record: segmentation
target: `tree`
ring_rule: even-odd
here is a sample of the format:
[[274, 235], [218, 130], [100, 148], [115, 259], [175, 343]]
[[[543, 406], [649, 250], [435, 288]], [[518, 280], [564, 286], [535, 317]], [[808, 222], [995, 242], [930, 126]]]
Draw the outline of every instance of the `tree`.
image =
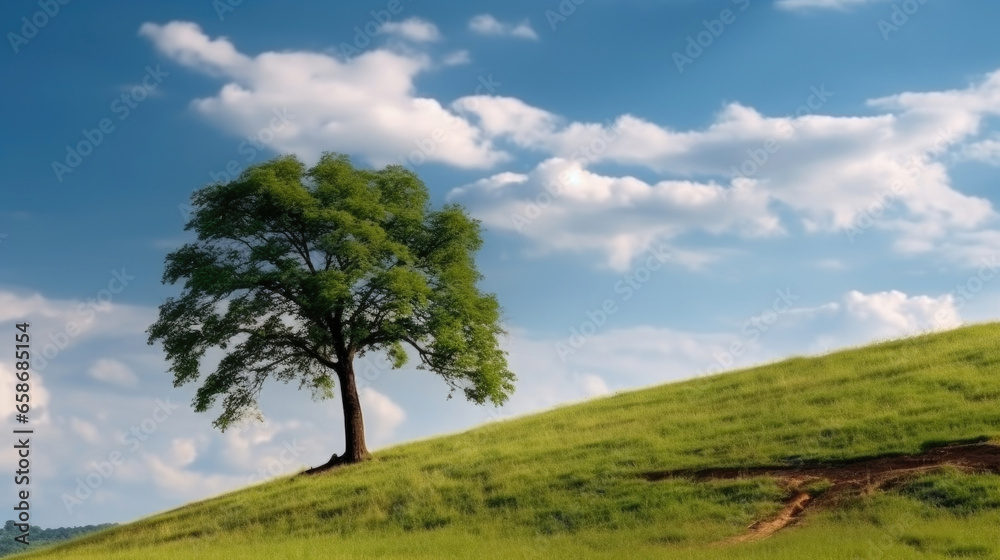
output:
[[325, 153], [312, 169], [290, 155], [248, 168], [232, 182], [212, 184], [192, 194], [192, 216], [184, 229], [196, 232], [198, 238], [167, 255], [163, 283], [184, 283], [181, 296], [167, 299], [160, 307], [158, 320], [148, 328], [150, 345], [161, 340], [177, 387], [201, 379], [200, 366], [208, 348], [220, 348], [225, 355], [196, 391], [192, 405], [198, 413], [211, 409], [221, 395], [221, 413], [213, 424], [223, 431], [246, 418], [261, 418], [257, 400], [267, 379], [298, 383], [318, 400], [333, 397], [337, 385], [343, 405], [346, 450], [310, 473], [369, 458], [353, 361], [369, 352], [383, 352], [394, 368], [403, 367], [412, 351], [420, 358], [419, 368], [437, 372], [450, 388], [448, 399], [457, 389], [476, 404], [503, 404], [514, 389], [515, 377], [499, 344], [501, 310], [495, 295], [481, 292], [474, 255], [482, 245], [481, 226], [460, 206], [448, 204], [436, 211], [430, 207], [428, 190], [415, 174], [395, 164], [380, 170], [356, 169], [347, 156]]

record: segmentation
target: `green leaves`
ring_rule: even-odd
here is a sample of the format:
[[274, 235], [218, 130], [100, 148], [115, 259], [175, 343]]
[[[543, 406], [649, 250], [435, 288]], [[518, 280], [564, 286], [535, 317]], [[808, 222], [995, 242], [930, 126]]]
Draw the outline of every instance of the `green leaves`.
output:
[[494, 295], [480, 292], [474, 254], [482, 245], [480, 224], [455, 204], [432, 210], [427, 189], [415, 174], [397, 165], [375, 170], [354, 168], [347, 156], [327, 153], [309, 170], [293, 156], [281, 157], [247, 169], [233, 182], [211, 185], [193, 193], [193, 215], [186, 228], [197, 233], [197, 241], [167, 255], [164, 283], [183, 283], [183, 293], [161, 305], [159, 320], [149, 328], [149, 343], [162, 342], [177, 385], [199, 380], [201, 360], [210, 347], [227, 351], [216, 369], [205, 377], [194, 401], [195, 410], [206, 411], [222, 397], [222, 412], [215, 424], [223, 429], [256, 412], [257, 399], [266, 380], [297, 381], [320, 399], [332, 396], [333, 378], [353, 374], [351, 360], [368, 352], [383, 351], [396, 369], [406, 365], [408, 345], [420, 359], [419, 367], [439, 373], [453, 391], [460, 390], [473, 402], [502, 404], [513, 390], [514, 375], [507, 369], [506, 354], [499, 346], [501, 309]]

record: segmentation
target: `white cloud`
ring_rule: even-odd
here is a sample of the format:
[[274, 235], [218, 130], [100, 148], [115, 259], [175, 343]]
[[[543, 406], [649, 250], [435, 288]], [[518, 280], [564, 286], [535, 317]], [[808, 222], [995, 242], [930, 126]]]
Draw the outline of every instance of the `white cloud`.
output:
[[435, 42], [441, 40], [441, 35], [437, 27], [432, 23], [417, 17], [411, 17], [399, 22], [387, 22], [381, 27], [381, 31], [392, 34], [398, 35], [407, 39], [418, 42]]
[[490, 14], [486, 13], [475, 16], [469, 20], [469, 28], [476, 33], [484, 35], [501, 36], [508, 36], [533, 40], [537, 40], [538, 36], [527, 20], [517, 24], [505, 23], [498, 20]]
[[561, 118], [547, 111], [531, 106], [517, 98], [488, 96], [479, 95], [460, 98], [451, 105], [455, 110], [475, 116], [484, 133], [491, 137], [503, 137], [512, 141], [520, 147], [539, 149], [552, 152], [556, 150], [553, 142], [557, 128], [562, 122]]
[[[530, 175], [502, 173], [455, 190], [448, 196], [470, 206], [488, 227], [520, 232], [536, 243], [541, 251], [598, 251], [604, 254], [607, 265], [617, 270], [626, 270], [635, 259], [649, 248], [693, 231], [703, 231], [714, 234], [735, 232], [754, 237], [782, 234], [777, 217], [769, 211], [767, 196], [752, 181], [738, 180], [730, 185], [684, 181], [662, 181], [651, 185], [633, 177], [609, 177], [589, 171], [581, 163], [555, 158], [542, 162]], [[701, 266], [707, 257], [699, 259], [685, 259], [684, 264]]]
[[[871, 293], [851, 291], [838, 300], [811, 307], [794, 307], [767, 320], [763, 314], [734, 319], [732, 328], [706, 332], [693, 332], [661, 327], [645, 326], [600, 330], [587, 337], [570, 334], [560, 339], [542, 339], [514, 331], [509, 348], [514, 371], [531, 373], [521, 376], [511, 404], [511, 411], [518, 412], [543, 408], [554, 404], [609, 391], [663, 383], [770, 361], [786, 356], [815, 353], [929, 331], [946, 330], [960, 326], [962, 322], [953, 295], [909, 295], [895, 290]], [[743, 347], [738, 356], [730, 351], [736, 341]], [[576, 325], [578, 333], [585, 330]]]
[[198, 455], [197, 448], [194, 440], [189, 438], [174, 438], [171, 443], [170, 462], [177, 467], [184, 467], [194, 462]]
[[[33, 365], [38, 372], [46, 368], [42, 364], [48, 362], [53, 354], [58, 354], [85, 338], [128, 335], [144, 331], [155, 318], [155, 313], [148, 308], [114, 303], [114, 294], [106, 289], [101, 289], [85, 299], [63, 300], [46, 298], [37, 293], [30, 294], [16, 291], [0, 290], [0, 323], [22, 321], [29, 322], [36, 345]], [[112, 279], [116, 271], [111, 271]]]
[[955, 298], [949, 294], [937, 297], [925, 296], [909, 296], [902, 292], [894, 290], [870, 294], [852, 291], [845, 295], [843, 302], [845, 312], [852, 321], [851, 329], [861, 328], [866, 339], [889, 338], [927, 330], [945, 330], [960, 326], [962, 322], [955, 304]]
[[610, 390], [605, 382], [599, 375], [587, 374], [580, 377], [580, 379], [584, 390], [588, 395], [595, 396], [604, 395], [610, 393]]
[[478, 129], [431, 98], [415, 96], [414, 79], [432, 65], [428, 56], [416, 53], [403, 54], [384, 49], [371, 49], [346, 62], [322, 53], [299, 51], [264, 52], [252, 57], [238, 52], [226, 38], [209, 39], [195, 23], [174, 21], [164, 25], [144, 23], [139, 33], [150, 39], [158, 50], [182, 65], [228, 80], [216, 96], [193, 101], [193, 109], [236, 135], [270, 138], [269, 146], [280, 152], [292, 152], [308, 160], [317, 158], [320, 152], [328, 150], [361, 155], [376, 165], [405, 162], [412, 153], [423, 160], [465, 168], [487, 168], [509, 157], [482, 137]]
[[113, 359], [105, 358], [96, 361], [88, 370], [91, 377], [98, 380], [114, 384], [125, 386], [135, 386], [138, 380], [135, 375], [128, 366], [121, 362]]
[[781, 9], [791, 10], [814, 9], [827, 9], [844, 10], [852, 7], [887, 1], [885, 0], [776, 0], [775, 5]]
[[239, 476], [208, 473], [186, 469], [182, 466], [176, 466], [152, 454], [144, 454], [142, 458], [144, 472], [148, 473], [148, 480], [159, 489], [164, 496], [186, 500], [205, 498], [238, 488], [246, 485], [246, 477]]
[[184, 65], [217, 75], [229, 75], [236, 74], [247, 76], [253, 72], [253, 61], [237, 51], [233, 45], [224, 36], [213, 40], [204, 34], [197, 24], [186, 22], [172, 22], [164, 26], [146, 22], [140, 26], [139, 34], [150, 39], [162, 53]]
[[0, 291], [0, 323], [15, 320], [27, 319], [31, 317], [38, 318], [53, 319], [61, 317], [65, 312], [57, 303], [50, 302], [37, 293], [29, 295], [15, 293], [8, 291]]
[[366, 418], [366, 422], [375, 440], [383, 440], [391, 437], [393, 431], [407, 418], [404, 410], [387, 396], [369, 387], [364, 387], [358, 392]]
[[[490, 198], [497, 206], [477, 206], [477, 213], [508, 230], [511, 224], [509, 212], [542, 195], [548, 170], [577, 160], [580, 181], [525, 230], [539, 254], [552, 251], [599, 252], [606, 263], [621, 269], [649, 243], [666, 243], [691, 261], [709, 262], [727, 248], [681, 248], [676, 239], [692, 231], [755, 237], [791, 231], [792, 219], [809, 234], [839, 234], [852, 229], [874, 206], [879, 208], [872, 230], [893, 237], [895, 250], [904, 254], [933, 253], [948, 259], [967, 253], [990, 253], [996, 245], [945, 253], [938, 249], [963, 237], [989, 240], [998, 216], [989, 200], [964, 193], [953, 184], [947, 165], [949, 154], [980, 159], [994, 158], [997, 148], [990, 140], [971, 144], [987, 116], [1000, 114], [1000, 71], [964, 89], [922, 93], [909, 92], [869, 101], [876, 113], [863, 116], [818, 115], [831, 93], [822, 84], [806, 94], [797, 116], [768, 116], [739, 103], [727, 104], [706, 128], [677, 131], [626, 113], [607, 123], [573, 122], [512, 97], [468, 96], [446, 105], [414, 94], [414, 79], [432, 65], [427, 55], [373, 49], [346, 62], [323, 54], [304, 52], [266, 52], [252, 57], [241, 53], [225, 38], [209, 39], [194, 23], [174, 22], [164, 25], [144, 24], [140, 32], [177, 62], [228, 80], [217, 96], [194, 101], [193, 108], [238, 135], [256, 135], [283, 108], [296, 115], [275, 132], [271, 147], [309, 159], [326, 149], [361, 155], [377, 165], [402, 162], [409, 156], [464, 168], [488, 168], [511, 157], [498, 147], [503, 142], [547, 157], [530, 173], [500, 173], [451, 193], [453, 197]], [[602, 163], [642, 167], [671, 179], [643, 182], [628, 176], [600, 175], [587, 167]], [[469, 23], [477, 31], [491, 34], [515, 28], [483, 13]], [[688, 209], [701, 216], [696, 225], [684, 219]], [[600, 234], [583, 229], [599, 223]]]
[[236, 467], [245, 466], [257, 452], [260, 446], [272, 443], [278, 434], [287, 431], [293, 432], [302, 428], [302, 423], [294, 420], [285, 422], [267, 420], [263, 422], [255, 422], [229, 430], [224, 434], [226, 451], [225, 458], [230, 464]]
[[449, 66], [454, 66], [467, 64], [471, 62], [471, 56], [468, 50], [463, 49], [447, 54], [442, 60], [442, 64]]
[[72, 432], [81, 437], [85, 441], [92, 444], [99, 443], [101, 439], [98, 429], [92, 424], [84, 420], [74, 417], [70, 418], [70, 428]]
[[961, 159], [981, 162], [996, 166], [1000, 166], [1000, 139], [992, 138], [970, 144], [964, 147], [961, 152]]
[[[760, 209], [781, 206], [810, 233], [840, 233], [856, 227], [860, 220], [878, 212], [873, 229], [894, 235], [898, 252], [911, 254], [935, 251], [946, 240], [992, 227], [999, 217], [987, 199], [962, 193], [952, 183], [945, 157], [978, 133], [987, 116], [1000, 114], [1000, 70], [965, 89], [923, 93], [907, 93], [871, 100], [869, 105], [882, 113], [860, 117], [814, 115], [834, 93], [821, 86], [814, 87], [795, 116], [769, 117], [739, 103], [728, 104], [706, 129], [675, 131], [627, 114], [607, 123], [566, 122], [561, 117], [513, 98], [478, 96], [459, 99], [452, 105], [471, 117], [490, 139], [509, 141], [518, 147], [563, 159], [644, 167], [670, 177], [714, 177], [725, 182], [699, 182], [700, 187], [717, 185], [724, 198], [737, 192], [735, 186], [753, 194], [756, 203], [733, 210], [744, 215], [744, 221], [772, 215]], [[672, 214], [655, 215], [655, 207], [625, 204], [627, 211], [612, 202], [601, 209], [582, 206], [570, 208], [566, 198], [553, 203], [538, 221], [555, 220], [550, 226], [532, 223], [532, 227], [559, 230], [556, 236], [529, 234], [543, 251], [595, 249], [594, 245], [567, 239], [580, 229], [571, 226], [587, 219], [590, 224], [620, 223], [631, 241], [668, 240], [679, 230]], [[477, 186], [491, 188], [493, 199], [506, 209], [515, 199], [502, 195], [524, 185], [507, 180], [501, 190], [496, 176]], [[724, 231], [740, 220], [729, 211], [698, 222], [706, 230]], [[519, 201], [545, 195], [536, 183], [516, 194]], [[660, 218], [656, 232], [648, 230], [647, 211]], [[498, 209], [478, 209], [497, 224]], [[635, 183], [628, 177], [604, 177], [605, 182]], [[786, 226], [776, 221], [763, 229], [777, 233]], [[453, 193], [457, 198], [474, 192], [474, 185]], [[756, 235], [760, 229], [749, 228], [740, 235]], [[886, 200], [888, 207], [872, 209]]]

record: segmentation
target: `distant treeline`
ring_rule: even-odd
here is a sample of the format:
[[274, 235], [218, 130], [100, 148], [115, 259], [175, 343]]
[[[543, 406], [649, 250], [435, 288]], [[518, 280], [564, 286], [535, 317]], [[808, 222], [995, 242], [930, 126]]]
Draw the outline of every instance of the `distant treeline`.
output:
[[0, 541], [0, 557], [18, 552], [23, 552], [37, 546], [59, 542], [96, 531], [112, 527], [118, 525], [113, 523], [75, 527], [64, 527], [49, 529], [45, 529], [32, 525], [30, 529], [29, 546], [27, 547], [13, 539], [22, 533], [15, 526], [15, 521], [9, 519], [4, 526]]

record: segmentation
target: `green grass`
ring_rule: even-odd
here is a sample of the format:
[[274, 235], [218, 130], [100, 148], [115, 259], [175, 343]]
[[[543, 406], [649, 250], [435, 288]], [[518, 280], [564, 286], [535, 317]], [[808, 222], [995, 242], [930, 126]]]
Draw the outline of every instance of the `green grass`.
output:
[[1000, 325], [989, 324], [809, 358], [797, 358], [737, 372], [621, 394], [526, 417], [490, 424], [464, 433], [396, 446], [376, 453], [372, 461], [313, 478], [285, 478], [187, 506], [37, 553], [30, 558], [143, 559], [480, 558], [678, 558], [683, 559], [1000, 558], [1000, 477], [946, 471], [925, 476], [884, 494], [850, 498], [838, 508], [810, 511], [799, 524], [760, 542], [735, 545], [716, 544], [782, 508], [784, 493], [771, 478], [702, 482], [676, 479], [650, 483], [638, 477], [642, 472], [686, 468], [789, 464], [802, 460], [834, 460], [894, 453], [915, 453], [940, 442], [1000, 437]]

